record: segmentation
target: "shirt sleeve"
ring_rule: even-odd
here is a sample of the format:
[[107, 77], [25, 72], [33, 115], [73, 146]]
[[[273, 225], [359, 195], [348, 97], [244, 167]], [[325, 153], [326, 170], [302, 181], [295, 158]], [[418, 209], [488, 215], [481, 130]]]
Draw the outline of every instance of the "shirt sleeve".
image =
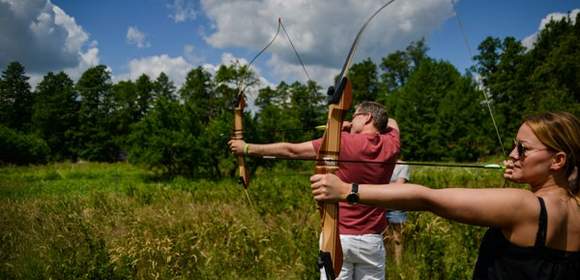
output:
[[313, 146], [316, 153], [317, 155], [318, 153], [322, 143], [323, 138], [319, 138], [311, 141]]

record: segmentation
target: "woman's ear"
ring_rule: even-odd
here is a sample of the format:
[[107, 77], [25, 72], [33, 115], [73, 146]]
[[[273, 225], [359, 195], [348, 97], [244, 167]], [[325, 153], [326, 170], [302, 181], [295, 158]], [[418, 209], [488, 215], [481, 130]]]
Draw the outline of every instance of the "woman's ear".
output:
[[552, 158], [552, 163], [550, 167], [550, 170], [558, 171], [564, 169], [567, 161], [567, 157], [565, 153], [563, 152], [557, 152]]

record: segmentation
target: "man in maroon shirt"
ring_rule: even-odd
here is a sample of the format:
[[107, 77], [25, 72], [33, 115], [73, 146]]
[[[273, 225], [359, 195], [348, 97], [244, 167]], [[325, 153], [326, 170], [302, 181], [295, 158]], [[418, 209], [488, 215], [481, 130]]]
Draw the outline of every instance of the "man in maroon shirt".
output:
[[[389, 119], [383, 106], [375, 102], [363, 102], [357, 106], [351, 122], [344, 122], [339, 157], [339, 169], [335, 174], [344, 181], [362, 184], [387, 184], [400, 151], [399, 127], [394, 119]], [[388, 223], [384, 220], [385, 209], [364, 205], [339, 202], [339, 230], [344, 257], [342, 271], [337, 279], [359, 279], [363, 276], [367, 279], [385, 279], [385, 254], [382, 233]], [[229, 144], [232, 151], [236, 154], [246, 154], [260, 156], [271, 156], [293, 158], [306, 158], [315, 159], [323, 139], [318, 139], [301, 143], [248, 144], [241, 140], [231, 140]], [[383, 161], [385, 164], [376, 164]], [[373, 163], [360, 163], [363, 161]]]

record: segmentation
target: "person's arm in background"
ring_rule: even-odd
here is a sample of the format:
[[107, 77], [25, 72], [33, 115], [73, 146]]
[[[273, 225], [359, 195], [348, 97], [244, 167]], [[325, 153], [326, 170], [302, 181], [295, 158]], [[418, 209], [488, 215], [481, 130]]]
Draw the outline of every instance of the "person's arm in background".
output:
[[388, 119], [387, 127], [394, 129], [397, 129], [395, 130], [400, 131], [399, 128], [397, 121], [391, 118]]
[[272, 156], [290, 158], [303, 158], [314, 159], [317, 155], [311, 140], [310, 141], [299, 143], [290, 143], [284, 142], [265, 144], [251, 144], [241, 140], [230, 140], [228, 143], [232, 152], [238, 155], [245, 154], [257, 156]]

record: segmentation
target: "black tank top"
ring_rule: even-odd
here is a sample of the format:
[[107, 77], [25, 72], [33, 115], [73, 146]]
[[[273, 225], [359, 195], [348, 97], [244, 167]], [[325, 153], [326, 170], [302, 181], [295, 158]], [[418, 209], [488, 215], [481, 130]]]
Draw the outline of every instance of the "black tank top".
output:
[[580, 279], [580, 252], [571, 252], [549, 248], [545, 246], [547, 228], [547, 213], [544, 201], [541, 197], [538, 197], [540, 205], [539, 227], [536, 237], [535, 245], [530, 247], [521, 247], [513, 244], [505, 238], [500, 229], [496, 228], [491, 228], [485, 233], [480, 247], [479, 254], [473, 275], [473, 279], [506, 279], [510, 280], [529, 279], [576, 280]]

